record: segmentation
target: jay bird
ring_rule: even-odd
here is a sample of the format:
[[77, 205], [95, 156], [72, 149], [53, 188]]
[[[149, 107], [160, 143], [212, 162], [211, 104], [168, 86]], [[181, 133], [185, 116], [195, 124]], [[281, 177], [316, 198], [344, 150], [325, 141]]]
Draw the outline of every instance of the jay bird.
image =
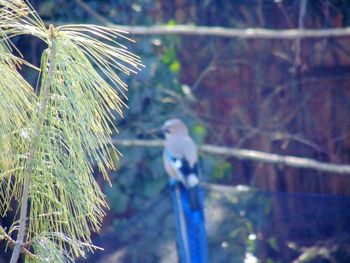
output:
[[170, 177], [169, 183], [173, 199], [173, 204], [176, 222], [178, 250], [180, 257], [182, 263], [207, 263], [208, 257], [208, 253], [203, 205], [203, 193], [199, 186], [199, 171], [197, 150], [197, 146], [189, 135], [187, 126], [180, 119], [172, 119], [165, 122], [161, 129], [161, 131], [165, 137], [163, 156], [163, 160], [166, 171]]
[[187, 126], [179, 119], [170, 119], [164, 123], [161, 129], [162, 132], [165, 136], [165, 141], [163, 155], [163, 162], [166, 171], [170, 177], [182, 183], [187, 191], [191, 210], [197, 210], [201, 209], [201, 205], [198, 194], [199, 176], [198, 158], [197, 151], [197, 146], [189, 135]]

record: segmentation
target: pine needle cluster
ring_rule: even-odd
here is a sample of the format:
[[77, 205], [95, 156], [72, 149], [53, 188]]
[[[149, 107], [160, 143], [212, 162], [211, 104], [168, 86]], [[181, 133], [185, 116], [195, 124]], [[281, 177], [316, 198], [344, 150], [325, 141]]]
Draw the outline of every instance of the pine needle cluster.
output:
[[[139, 70], [141, 66], [140, 58], [129, 52], [119, 41], [126, 38], [123, 31], [92, 25], [70, 25], [46, 28], [44, 23], [27, 1], [0, 0], [0, 216], [5, 216], [11, 208], [10, 204], [14, 199], [19, 203], [18, 210], [19, 220], [15, 222], [3, 238], [7, 236], [8, 243], [14, 247], [13, 262], [17, 262], [19, 252], [28, 251], [26, 259], [30, 262], [73, 262], [75, 257], [84, 256], [85, 251], [95, 249], [91, 241], [91, 231], [99, 231], [107, 205], [104, 196], [93, 177], [92, 164], [96, 165], [108, 181], [107, 169], [113, 169], [112, 156], [118, 155], [118, 151], [111, 145], [111, 135], [114, 128], [115, 111], [121, 115], [124, 107], [123, 99], [127, 88], [119, 76], [120, 73], [131, 74]], [[44, 41], [48, 47], [42, 54], [41, 67], [37, 69], [24, 60], [9, 39], [27, 33]], [[25, 64], [39, 71], [37, 94], [17, 70]]]

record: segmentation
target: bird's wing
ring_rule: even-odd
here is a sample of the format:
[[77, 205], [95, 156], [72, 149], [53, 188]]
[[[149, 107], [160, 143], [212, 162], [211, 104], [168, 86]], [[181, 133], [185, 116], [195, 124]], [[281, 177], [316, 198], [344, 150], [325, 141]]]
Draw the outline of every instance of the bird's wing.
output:
[[173, 156], [171, 154], [169, 151], [165, 150], [164, 153], [164, 161], [166, 170], [170, 176], [181, 182], [187, 187], [187, 182], [183, 173], [181, 169], [182, 165], [183, 165], [180, 159]]
[[190, 164], [185, 158], [173, 157], [169, 151], [165, 151], [164, 155], [165, 155], [166, 162], [169, 164], [171, 171], [168, 171], [168, 173], [173, 173], [169, 175], [171, 175], [183, 183], [186, 188], [193, 187], [197, 185], [198, 185], [199, 181], [198, 176], [198, 166], [196, 162], [192, 167]]

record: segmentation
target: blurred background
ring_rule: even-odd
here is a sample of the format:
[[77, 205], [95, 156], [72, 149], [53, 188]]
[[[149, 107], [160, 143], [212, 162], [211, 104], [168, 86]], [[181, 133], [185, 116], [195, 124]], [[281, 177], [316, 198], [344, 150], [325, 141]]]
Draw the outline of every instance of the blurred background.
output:
[[[109, 171], [113, 188], [96, 171], [96, 178], [110, 205], [101, 232], [94, 235], [93, 240], [96, 245], [104, 247], [105, 251], [99, 251], [78, 262], [178, 262], [175, 223], [167, 184], [168, 180], [162, 164], [160, 147], [135, 146], [123, 147], [123, 140], [154, 140], [143, 136], [148, 130], [159, 127], [168, 118], [179, 117], [188, 124], [191, 134], [197, 143], [254, 150], [283, 155], [290, 155], [338, 164], [350, 164], [350, 36], [291, 39], [254, 38], [248, 39], [201, 35], [184, 35], [174, 34], [158, 35], [147, 33], [143, 35], [129, 34], [136, 43], [120, 40], [133, 52], [141, 57], [145, 68], [135, 77], [122, 76], [129, 86], [127, 106], [124, 118], [116, 117], [119, 134], [115, 134], [116, 146], [124, 156], [116, 161], [117, 171]], [[207, 153], [200, 154], [204, 182], [219, 184], [224, 187], [207, 190], [205, 207], [209, 248], [209, 262], [255, 263], [300, 262], [350, 262], [350, 175], [277, 165]], [[283, 29], [321, 29], [346, 27], [350, 25], [350, 2], [342, 0], [317, 0], [313, 1], [271, 0], [230, 1], [220, 0], [175, 0], [171, 1], [151, 0], [31, 0], [30, 2], [47, 23], [59, 24], [76, 23], [112, 24], [133, 26], [174, 25], [190, 25], [244, 29], [248, 28]], [[45, 48], [39, 40], [24, 37], [13, 39], [27, 60], [39, 66], [41, 52]], [[22, 73], [34, 84], [36, 77], [35, 72], [26, 70]], [[0, 262], [8, 262], [7, 253], [0, 255]]]

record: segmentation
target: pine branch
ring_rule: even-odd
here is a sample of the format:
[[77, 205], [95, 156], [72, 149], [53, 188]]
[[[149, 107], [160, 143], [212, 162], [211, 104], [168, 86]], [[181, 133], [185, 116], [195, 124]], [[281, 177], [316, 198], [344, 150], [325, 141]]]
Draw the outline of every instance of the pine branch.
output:
[[[26, 1], [0, 0], [0, 73], [5, 78], [0, 78], [0, 165], [0, 199], [4, 201], [0, 205], [0, 215], [6, 214], [12, 199], [20, 200], [19, 209], [20, 219], [15, 222], [9, 235], [18, 230], [16, 241], [6, 238], [7, 243], [14, 246], [11, 263], [17, 262], [20, 253], [29, 247], [36, 257], [35, 261], [74, 262], [74, 257], [84, 257], [86, 250], [100, 249], [91, 243], [91, 231], [99, 231], [107, 205], [105, 198], [93, 176], [91, 164], [95, 162], [108, 181], [107, 169], [114, 169], [113, 157], [118, 155], [117, 149], [110, 147], [115, 110], [121, 115], [124, 103], [119, 94], [125, 95], [127, 88], [118, 73], [130, 74], [138, 71], [142, 65], [139, 57], [130, 52], [116, 38], [128, 39], [118, 30], [92, 25], [69, 25], [57, 27], [49, 26], [49, 32], [38, 15]], [[31, 87], [16, 70], [16, 66], [25, 62], [11, 54], [11, 47], [16, 47], [7, 39], [22, 34], [30, 34], [42, 40], [50, 47], [42, 53], [41, 68], [40, 95], [36, 96]], [[4, 240], [7, 234], [0, 237]]]
[[11, 259], [10, 263], [16, 263], [22, 248], [25, 235], [27, 212], [28, 208], [29, 188], [33, 171], [32, 169], [36, 147], [43, 123], [47, 105], [51, 85], [56, 54], [56, 42], [55, 38], [54, 27], [50, 24], [49, 31], [49, 37], [51, 40], [52, 44], [49, 48], [50, 51], [48, 60], [49, 62], [49, 66], [45, 84], [44, 84], [42, 100], [41, 101], [40, 108], [39, 117], [35, 126], [33, 138], [33, 142], [30, 148], [24, 180], [23, 187], [21, 202], [20, 218], [19, 223], [19, 229], [16, 243]]
[[[252, 150], [244, 149], [240, 149], [225, 147], [214, 145], [203, 144], [199, 146], [199, 150], [206, 153], [220, 155], [230, 156], [235, 157], [239, 159], [259, 161], [262, 162], [288, 166], [299, 168], [312, 169], [322, 172], [329, 172], [343, 174], [350, 174], [350, 165], [345, 165], [329, 163], [326, 163], [311, 159], [293, 156], [288, 156], [275, 154]], [[116, 140], [116, 139], [112, 141], [116, 145], [128, 147], [162, 147], [164, 143], [160, 140]]]

